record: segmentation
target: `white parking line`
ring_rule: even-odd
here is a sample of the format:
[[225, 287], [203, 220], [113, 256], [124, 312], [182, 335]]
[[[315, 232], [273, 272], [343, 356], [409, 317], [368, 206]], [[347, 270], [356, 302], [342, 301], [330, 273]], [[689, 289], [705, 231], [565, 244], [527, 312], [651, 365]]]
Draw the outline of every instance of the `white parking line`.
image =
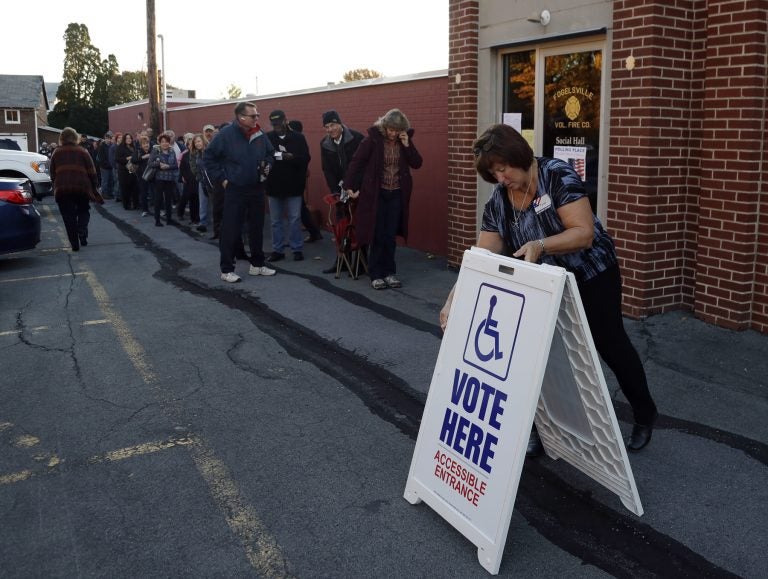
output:
[[12, 283], [33, 281], [37, 281], [47, 279], [54, 279], [66, 277], [78, 276], [87, 275], [87, 272], [79, 272], [58, 274], [46, 275], [22, 278], [0, 279], [0, 283]]
[[[216, 504], [231, 530], [239, 539], [244, 548], [248, 561], [261, 577], [288, 577], [284, 558], [280, 546], [260, 519], [258, 514], [242, 495], [225, 462], [218, 458], [208, 443], [199, 436], [190, 435], [194, 442], [188, 448], [198, 471], [206, 483]], [[164, 413], [173, 421], [179, 423], [183, 422], [178, 399], [164, 388], [146, 355], [143, 347], [132, 334], [127, 324], [113, 306], [106, 291], [90, 270], [86, 279], [103, 314], [109, 321], [135, 369], [153, 390], [156, 398], [161, 403]]]
[[[64, 324], [59, 326], [38, 326], [29, 328], [25, 328], [22, 330], [12, 330], [0, 331], [0, 336], [16, 335], [22, 333], [22, 331], [26, 332], [37, 333], [50, 330], [56, 328], [65, 328]], [[79, 325], [86, 327], [87, 326], [91, 326], [107, 324], [109, 320], [103, 319], [91, 320], [83, 322]]]

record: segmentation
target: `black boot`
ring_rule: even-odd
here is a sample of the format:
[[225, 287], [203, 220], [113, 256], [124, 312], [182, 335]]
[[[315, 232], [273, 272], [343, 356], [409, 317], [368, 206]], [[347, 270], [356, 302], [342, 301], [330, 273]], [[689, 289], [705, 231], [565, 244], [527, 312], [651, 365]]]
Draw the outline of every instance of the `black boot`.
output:
[[632, 432], [625, 442], [627, 450], [631, 452], [638, 452], [650, 442], [652, 435], [653, 428], [658, 417], [658, 413], [655, 413], [649, 424], [643, 424], [635, 423], [633, 426]]

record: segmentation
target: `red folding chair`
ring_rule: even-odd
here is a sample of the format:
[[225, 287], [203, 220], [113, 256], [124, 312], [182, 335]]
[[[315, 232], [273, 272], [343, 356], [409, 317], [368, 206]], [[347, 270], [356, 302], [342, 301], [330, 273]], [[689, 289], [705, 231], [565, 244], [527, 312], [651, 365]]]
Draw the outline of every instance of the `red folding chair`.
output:
[[364, 248], [360, 247], [356, 239], [354, 223], [354, 209], [350, 200], [343, 203], [338, 195], [328, 194], [323, 197], [324, 202], [329, 205], [327, 223], [328, 227], [333, 234], [337, 253], [335, 278], [339, 280], [343, 267], [348, 273], [353, 279], [358, 279], [361, 268], [367, 273], [368, 271]]

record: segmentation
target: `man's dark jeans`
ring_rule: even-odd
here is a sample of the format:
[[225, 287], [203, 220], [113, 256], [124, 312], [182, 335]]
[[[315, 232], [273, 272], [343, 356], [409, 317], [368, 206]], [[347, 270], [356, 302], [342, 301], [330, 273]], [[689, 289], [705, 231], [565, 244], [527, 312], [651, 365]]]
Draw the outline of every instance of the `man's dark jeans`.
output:
[[224, 192], [223, 217], [220, 238], [220, 268], [222, 273], [233, 272], [238, 243], [242, 238], [242, 225], [246, 221], [251, 265], [257, 267], [264, 266], [263, 239], [263, 231], [265, 215], [265, 196], [263, 186], [239, 187], [230, 183]]

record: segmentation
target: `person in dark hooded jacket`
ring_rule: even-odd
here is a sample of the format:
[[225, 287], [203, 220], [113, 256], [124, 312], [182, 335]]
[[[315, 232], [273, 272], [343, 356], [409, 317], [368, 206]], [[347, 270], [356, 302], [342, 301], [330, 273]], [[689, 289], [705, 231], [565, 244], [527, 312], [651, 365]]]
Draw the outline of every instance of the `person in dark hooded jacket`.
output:
[[406, 116], [398, 109], [391, 109], [372, 126], [353, 157], [344, 177], [344, 187], [350, 197], [358, 199], [355, 215], [357, 242], [361, 245], [370, 245], [368, 267], [373, 289], [399, 288], [402, 284], [396, 276], [395, 252], [397, 235], [407, 238], [410, 198], [413, 187], [411, 169], [419, 169], [424, 161], [411, 139], [414, 133]]
[[[330, 110], [323, 113], [322, 118], [323, 127], [326, 133], [320, 143], [321, 155], [321, 167], [327, 184], [332, 195], [339, 196], [343, 187], [343, 178], [350, 162], [360, 144], [365, 136], [343, 124], [337, 111]], [[340, 258], [338, 256], [335, 264], [323, 270], [323, 273], [337, 273]], [[343, 213], [340, 202], [337, 206], [337, 219]]]
[[322, 116], [323, 127], [327, 134], [320, 142], [321, 156], [321, 166], [325, 179], [332, 194], [339, 194], [344, 175], [353, 156], [364, 137], [361, 133], [350, 128], [343, 124], [338, 113], [334, 110], [324, 112]]

